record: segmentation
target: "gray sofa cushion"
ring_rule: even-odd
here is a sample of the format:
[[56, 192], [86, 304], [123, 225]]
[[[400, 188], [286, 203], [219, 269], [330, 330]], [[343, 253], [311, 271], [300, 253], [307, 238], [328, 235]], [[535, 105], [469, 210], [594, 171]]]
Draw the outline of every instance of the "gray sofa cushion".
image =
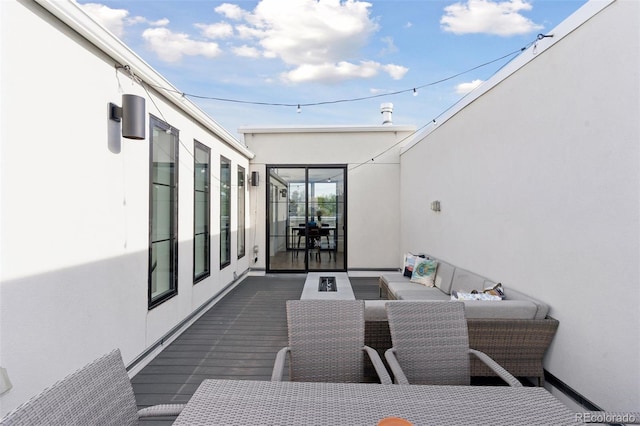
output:
[[510, 319], [535, 319], [538, 308], [536, 304], [532, 302], [523, 300], [484, 301], [478, 300], [472, 301], [462, 301], [465, 305], [465, 315], [467, 318]]
[[434, 287], [425, 287], [421, 289], [402, 288], [395, 292], [396, 296], [398, 300], [420, 300], [443, 301], [450, 301], [450, 295], [446, 295], [438, 289]]
[[389, 301], [385, 300], [365, 300], [365, 321], [387, 321], [387, 315], [385, 305]]
[[444, 293], [439, 289], [435, 287], [429, 287], [419, 284], [410, 282], [408, 278], [404, 277], [401, 281], [393, 281], [389, 280], [387, 284], [390, 292], [393, 293], [398, 300], [408, 299], [417, 300], [450, 300], [450, 296]]
[[438, 261], [437, 271], [435, 278], [435, 287], [439, 288], [443, 293], [447, 294], [447, 295], [451, 293], [451, 289], [455, 267], [449, 263]]
[[480, 290], [484, 289], [485, 284], [488, 280], [486, 278], [472, 272], [465, 270], [461, 268], [455, 268], [451, 289], [457, 291], [470, 292], [473, 290]]
[[[532, 302], [521, 300], [514, 300], [509, 302], [505, 301], [500, 302], [480, 301], [465, 301], [465, 316], [470, 319], [533, 319], [536, 314], [537, 306]], [[436, 299], [410, 298], [394, 301], [378, 300], [365, 300], [365, 321], [387, 321], [387, 316], [385, 305], [387, 303], [400, 303], [405, 301], [418, 300], [434, 300]]]
[[386, 272], [380, 276], [380, 279], [384, 281], [387, 285], [391, 282], [404, 282], [404, 281], [408, 282], [409, 278], [405, 277], [402, 272]]
[[534, 316], [534, 319], [544, 319], [548, 314], [550, 309], [549, 305], [539, 300], [524, 294], [516, 290], [509, 288], [505, 289], [505, 301], [526, 301], [531, 303], [535, 305], [537, 309]]
[[[474, 289], [479, 290], [494, 286], [495, 282], [479, 275], [463, 269], [456, 268], [445, 262], [441, 262], [438, 267], [438, 272], [435, 282], [442, 287], [427, 287], [420, 284], [410, 282], [409, 278], [403, 276], [400, 272], [382, 274], [381, 279], [386, 283], [390, 293], [394, 295], [397, 300], [420, 300], [443, 301], [450, 300], [450, 295], [441, 290], [445, 288], [449, 276], [452, 277], [450, 289], [470, 291]], [[510, 288], [504, 288], [505, 294], [505, 301], [465, 301], [465, 312], [468, 318], [531, 319], [544, 319], [549, 311], [549, 306], [543, 302]], [[378, 312], [373, 316], [381, 316], [383, 312]]]

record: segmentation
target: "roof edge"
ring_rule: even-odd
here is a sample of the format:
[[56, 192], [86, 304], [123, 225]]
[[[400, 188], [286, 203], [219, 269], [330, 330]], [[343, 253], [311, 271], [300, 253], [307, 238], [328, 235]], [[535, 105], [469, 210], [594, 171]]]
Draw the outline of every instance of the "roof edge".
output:
[[401, 148], [400, 155], [402, 155], [426, 137], [437, 128], [453, 117], [459, 112], [523, 67], [574, 31], [607, 7], [618, 0], [590, 0], [554, 28], [546, 33], [554, 37], [545, 37], [538, 39], [536, 43], [530, 46], [514, 59], [479, 86], [433, 120], [425, 130], [415, 134], [413, 138]]
[[112, 33], [96, 21], [83, 10], [80, 5], [71, 0], [64, 1], [56, 0], [34, 0], [41, 6], [99, 49], [121, 64], [129, 66], [136, 76], [150, 85], [170, 89], [161, 94], [177, 107], [220, 138], [225, 143], [249, 159], [253, 159], [256, 155], [252, 152], [204, 111], [190, 100], [182, 96], [182, 92], [179, 90]]
[[328, 126], [324, 125], [316, 126], [257, 126], [253, 127], [249, 126], [243, 126], [238, 129], [238, 133], [243, 134], [250, 134], [255, 133], [266, 134], [289, 133], [331, 133], [380, 132], [416, 132], [416, 126], [410, 125], [332, 125]]

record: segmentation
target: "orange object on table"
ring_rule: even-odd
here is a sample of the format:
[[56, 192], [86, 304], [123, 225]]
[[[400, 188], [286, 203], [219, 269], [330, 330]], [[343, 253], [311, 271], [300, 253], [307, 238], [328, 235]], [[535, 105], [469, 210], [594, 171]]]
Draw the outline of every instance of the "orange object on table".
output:
[[378, 426], [412, 426], [412, 423], [407, 420], [403, 418], [397, 417], [387, 417], [382, 419], [378, 422]]

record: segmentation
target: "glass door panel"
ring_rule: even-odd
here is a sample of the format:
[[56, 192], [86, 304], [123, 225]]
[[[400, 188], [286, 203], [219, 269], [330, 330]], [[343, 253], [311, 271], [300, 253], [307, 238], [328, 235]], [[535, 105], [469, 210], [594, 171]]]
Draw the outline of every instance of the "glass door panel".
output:
[[268, 202], [267, 252], [268, 260], [267, 271], [273, 271], [346, 270], [345, 235], [345, 184], [346, 168], [333, 166], [319, 167], [287, 167], [269, 166], [267, 172], [269, 177]]
[[345, 172], [344, 168], [310, 168], [308, 172], [307, 189], [310, 221], [309, 256], [309, 270], [345, 270], [344, 253], [344, 176]]
[[268, 219], [267, 238], [268, 270], [287, 271], [306, 271], [306, 230], [305, 226], [306, 220], [306, 195], [305, 188], [306, 170], [302, 168], [267, 168], [269, 181], [268, 198]]

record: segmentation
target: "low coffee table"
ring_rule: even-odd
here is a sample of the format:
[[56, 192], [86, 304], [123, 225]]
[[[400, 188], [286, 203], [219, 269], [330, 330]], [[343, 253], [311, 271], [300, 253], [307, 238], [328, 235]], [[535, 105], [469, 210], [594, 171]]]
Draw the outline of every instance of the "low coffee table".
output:
[[[333, 300], [355, 300], [355, 296], [348, 277], [347, 273], [323, 272], [309, 272], [307, 276], [301, 296], [301, 300], [308, 299]], [[318, 289], [322, 286], [323, 290]]]

